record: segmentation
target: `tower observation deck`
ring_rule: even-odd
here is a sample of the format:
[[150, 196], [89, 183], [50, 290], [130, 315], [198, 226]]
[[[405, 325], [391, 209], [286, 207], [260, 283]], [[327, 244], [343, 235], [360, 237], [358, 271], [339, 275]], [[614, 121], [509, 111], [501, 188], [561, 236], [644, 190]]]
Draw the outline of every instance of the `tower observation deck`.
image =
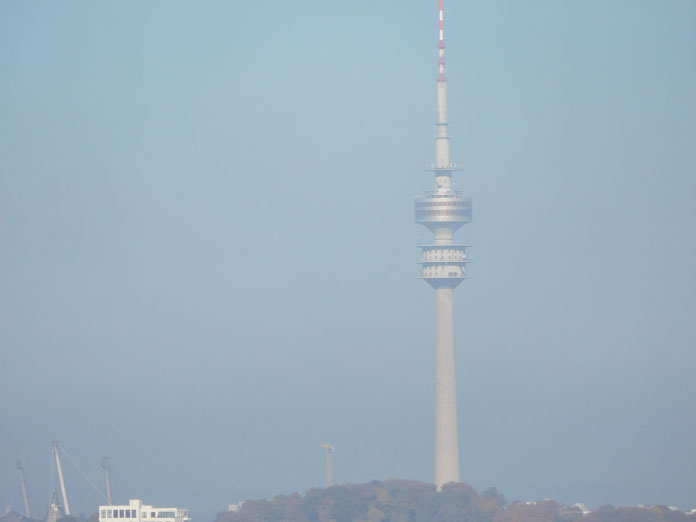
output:
[[429, 244], [421, 244], [420, 277], [429, 283], [436, 291], [436, 376], [435, 449], [434, 482], [439, 489], [448, 482], [459, 482], [459, 461], [454, 340], [453, 290], [467, 277], [466, 267], [469, 262], [468, 244], [454, 242], [454, 233], [463, 225], [472, 221], [472, 201], [461, 192], [453, 190], [452, 172], [462, 170], [462, 165], [451, 162], [447, 107], [447, 80], [445, 76], [443, 10], [443, 0], [439, 0], [439, 30], [437, 96], [437, 126], [435, 163], [425, 169], [435, 174], [435, 190], [426, 192], [415, 198], [415, 221], [427, 227], [434, 234], [434, 241]]

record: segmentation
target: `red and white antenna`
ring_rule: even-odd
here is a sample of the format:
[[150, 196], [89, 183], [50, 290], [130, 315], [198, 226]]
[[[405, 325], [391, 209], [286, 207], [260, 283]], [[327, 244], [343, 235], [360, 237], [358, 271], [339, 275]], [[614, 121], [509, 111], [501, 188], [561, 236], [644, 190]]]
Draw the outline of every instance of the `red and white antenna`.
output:
[[439, 76], [439, 81], [446, 81], [444, 74], [445, 70], [444, 57], [444, 50], [445, 46], [444, 39], [444, 32], [443, 9], [443, 0], [439, 0]]
[[452, 188], [451, 171], [460, 169], [451, 163], [450, 158], [447, 111], [447, 81], [445, 75], [445, 71], [444, 50], [445, 46], [444, 39], [444, 27], [443, 0], [439, 0], [439, 22], [438, 69], [439, 75], [437, 81], [437, 104], [438, 110], [436, 146], [436, 160], [434, 165], [434, 169], [436, 176], [436, 188]]

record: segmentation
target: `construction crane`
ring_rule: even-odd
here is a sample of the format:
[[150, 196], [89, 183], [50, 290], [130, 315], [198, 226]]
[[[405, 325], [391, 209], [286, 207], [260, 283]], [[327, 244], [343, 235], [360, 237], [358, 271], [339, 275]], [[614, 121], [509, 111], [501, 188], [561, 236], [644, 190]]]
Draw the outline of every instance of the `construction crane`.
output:
[[110, 476], [110, 466], [109, 462], [108, 457], [104, 457], [101, 462], [101, 465], [104, 470], [105, 476], [106, 489], [107, 499], [108, 505], [113, 505], [113, 501], [112, 494]]
[[63, 501], [64, 512], [66, 516], [71, 514], [67, 492], [60, 459], [59, 455], [58, 446], [59, 442], [55, 440], [52, 441], [53, 451], [57, 469]]
[[319, 446], [326, 449], [327, 462], [326, 466], [326, 470], [327, 478], [326, 477], [327, 487], [331, 487], [333, 483], [332, 480], [332, 458], [334, 450], [334, 446], [324, 443], [320, 443]]
[[61, 518], [60, 509], [58, 502], [57, 492], [53, 487], [49, 508], [45, 522], [57, 522]]
[[25, 514], [27, 518], [31, 518], [31, 514], [26, 484], [24, 472], [24, 468], [22, 459], [18, 456], [16, 463], [17, 468], [19, 473], [20, 481], [22, 489], [23, 496], [25, 509]]

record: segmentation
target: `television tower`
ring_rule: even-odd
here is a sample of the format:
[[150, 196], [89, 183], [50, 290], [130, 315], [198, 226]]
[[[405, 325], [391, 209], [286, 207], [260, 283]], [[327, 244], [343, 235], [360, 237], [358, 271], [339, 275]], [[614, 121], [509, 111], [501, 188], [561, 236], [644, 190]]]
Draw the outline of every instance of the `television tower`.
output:
[[434, 482], [440, 490], [445, 483], [459, 482], [459, 467], [454, 336], [453, 291], [466, 277], [466, 266], [469, 261], [468, 244], [454, 242], [454, 232], [472, 219], [472, 200], [453, 188], [452, 172], [462, 170], [461, 164], [451, 163], [447, 110], [447, 81], [445, 76], [443, 20], [443, 0], [439, 0], [439, 51], [437, 89], [437, 126], [435, 163], [425, 169], [434, 173], [436, 190], [426, 192], [415, 198], [415, 221], [427, 227], [434, 235], [434, 243], [420, 245], [422, 255], [419, 262], [422, 266], [420, 278], [425, 279], [436, 291], [436, 381]]

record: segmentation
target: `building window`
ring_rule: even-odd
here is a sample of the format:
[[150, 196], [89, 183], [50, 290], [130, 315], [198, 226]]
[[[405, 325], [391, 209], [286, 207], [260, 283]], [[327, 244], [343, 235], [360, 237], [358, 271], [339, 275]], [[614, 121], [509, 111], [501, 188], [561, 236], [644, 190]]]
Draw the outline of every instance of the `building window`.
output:
[[124, 509], [120, 509], [119, 512], [119, 518], [125, 518], [125, 515], [124, 511], [125, 511]]

